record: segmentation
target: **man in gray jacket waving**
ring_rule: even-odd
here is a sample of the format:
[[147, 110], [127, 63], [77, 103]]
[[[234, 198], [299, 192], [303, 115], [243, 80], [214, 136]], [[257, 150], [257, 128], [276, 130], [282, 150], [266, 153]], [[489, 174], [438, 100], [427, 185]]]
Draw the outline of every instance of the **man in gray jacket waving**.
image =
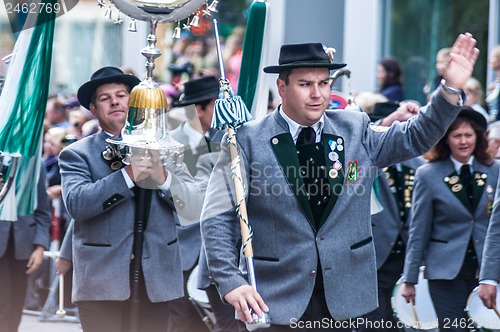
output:
[[225, 180], [231, 177], [231, 159], [227, 148], [222, 149], [208, 186], [201, 224], [209, 268], [221, 296], [236, 309], [240, 320], [253, 323], [252, 312], [261, 317], [266, 310], [271, 318], [271, 331], [310, 331], [321, 330], [350, 331], [354, 326], [348, 320], [374, 310], [378, 305], [375, 255], [370, 220], [370, 196], [373, 179], [378, 169], [423, 154], [439, 140], [458, 113], [462, 87], [470, 76], [479, 52], [471, 35], [465, 34], [459, 36], [453, 47], [451, 58], [444, 71], [444, 80], [428, 105], [409, 121], [395, 123], [389, 127], [375, 126], [364, 113], [343, 110], [327, 111], [330, 93], [330, 70], [345, 66], [335, 63], [320, 43], [282, 45], [278, 65], [264, 68], [265, 72], [279, 74], [277, 85], [282, 103], [275, 111], [259, 121], [249, 122], [237, 129], [237, 138], [246, 193], [246, 206], [253, 235], [254, 260], [258, 292], [251, 287], [239, 268], [239, 222], [234, 208], [233, 185]]

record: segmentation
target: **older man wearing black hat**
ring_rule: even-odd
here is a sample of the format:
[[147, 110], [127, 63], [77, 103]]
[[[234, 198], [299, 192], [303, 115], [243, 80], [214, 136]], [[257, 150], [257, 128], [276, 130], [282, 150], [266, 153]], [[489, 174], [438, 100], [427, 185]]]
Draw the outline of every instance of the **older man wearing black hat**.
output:
[[247, 194], [248, 221], [254, 234], [252, 242], [257, 289], [251, 287], [238, 265], [240, 232], [231, 183], [226, 180], [231, 174], [231, 157], [224, 144], [209, 183], [202, 215], [201, 228], [210, 271], [222, 297], [235, 308], [240, 319], [250, 324], [254, 321], [252, 312], [261, 317], [266, 310], [272, 322], [271, 331], [352, 330], [356, 323], [348, 320], [362, 315], [378, 307], [375, 254], [370, 223], [370, 192], [377, 169], [423, 154], [439, 140], [458, 113], [461, 89], [471, 73], [479, 52], [471, 35], [459, 35], [454, 45], [451, 59], [444, 72], [445, 81], [434, 95], [430, 104], [410, 121], [394, 123], [390, 128], [373, 125], [365, 113], [341, 110], [327, 112], [330, 92], [330, 70], [345, 66], [333, 62], [320, 43], [281, 46], [279, 65], [264, 68], [264, 72], [280, 74], [276, 83], [283, 104], [261, 121], [245, 123], [236, 133]]
[[[99, 121], [102, 131], [79, 141], [64, 149], [59, 159], [61, 169], [63, 198], [68, 211], [74, 220], [73, 245], [73, 259], [74, 271], [72, 299], [78, 306], [82, 327], [85, 332], [122, 332], [128, 329], [131, 290], [130, 286], [131, 266], [136, 258], [141, 260], [139, 299], [139, 331], [166, 331], [169, 301], [183, 296], [183, 282], [176, 228], [176, 214], [182, 215], [184, 220], [198, 220], [202, 196], [184, 164], [174, 166], [168, 170], [146, 158], [140, 161], [144, 171], [135, 178], [131, 164], [119, 169], [120, 160], [107, 160], [101, 155], [107, 145], [107, 138], [119, 139], [127, 118], [130, 91], [140, 80], [134, 76], [124, 74], [119, 68], [104, 67], [94, 73], [90, 81], [82, 85], [78, 91], [78, 98], [81, 104], [90, 110]], [[135, 211], [138, 204], [134, 198], [138, 182], [149, 179], [151, 183], [155, 183], [157, 188], [150, 190], [149, 217], [145, 222], [143, 252], [142, 257], [133, 257]], [[173, 201], [182, 203], [174, 205]]]

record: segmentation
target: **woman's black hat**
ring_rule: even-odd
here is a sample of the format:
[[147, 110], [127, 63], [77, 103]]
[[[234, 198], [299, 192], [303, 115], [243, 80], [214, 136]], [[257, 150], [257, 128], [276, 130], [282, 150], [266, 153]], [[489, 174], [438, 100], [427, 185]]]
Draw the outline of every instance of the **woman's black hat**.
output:
[[485, 117], [480, 113], [472, 108], [468, 106], [463, 106], [460, 110], [458, 117], [464, 117], [469, 119], [478, 125], [485, 130], [487, 130], [487, 121]]

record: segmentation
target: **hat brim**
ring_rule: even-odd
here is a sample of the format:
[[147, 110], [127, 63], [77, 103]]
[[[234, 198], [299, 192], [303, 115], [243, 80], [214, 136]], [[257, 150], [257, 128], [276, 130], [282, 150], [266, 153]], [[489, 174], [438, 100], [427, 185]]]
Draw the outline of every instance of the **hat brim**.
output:
[[293, 63], [281, 65], [263, 67], [263, 71], [266, 73], [279, 73], [286, 70], [297, 68], [327, 68], [331, 70], [335, 69], [339, 69], [344, 67], [347, 65], [343, 63], [313, 63], [315, 62], [308, 63], [305, 62], [301, 63]]
[[213, 99], [217, 99], [219, 96], [219, 87], [217, 87], [203, 92], [203, 93], [196, 96], [187, 96], [182, 100], [178, 100], [173, 102], [173, 107], [181, 107], [196, 104], [205, 101]]
[[487, 121], [485, 117], [480, 113], [471, 108], [467, 107], [468, 108], [462, 108], [459, 113], [458, 116], [463, 117], [465, 117], [471, 120], [481, 127], [485, 130], [487, 129]]
[[117, 75], [105, 77], [100, 79], [92, 80], [85, 83], [80, 87], [77, 93], [78, 102], [87, 109], [90, 109], [89, 104], [90, 106], [91, 97], [95, 90], [100, 86], [104, 84], [111, 83], [122, 83], [129, 86], [131, 89], [140, 83], [140, 80], [136, 77], [132, 75], [126, 74], [120, 74], [122, 75]]

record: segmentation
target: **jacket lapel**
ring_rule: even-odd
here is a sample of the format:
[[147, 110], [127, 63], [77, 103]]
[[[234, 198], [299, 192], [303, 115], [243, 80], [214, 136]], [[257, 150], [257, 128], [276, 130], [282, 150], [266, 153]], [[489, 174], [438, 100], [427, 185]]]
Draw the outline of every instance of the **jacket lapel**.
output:
[[320, 228], [328, 217], [336, 204], [338, 197], [335, 193], [341, 192], [345, 177], [345, 149], [344, 151], [345, 141], [342, 137], [326, 133], [322, 133], [322, 143], [326, 168], [328, 172], [328, 179], [330, 187], [330, 195], [329, 200], [322, 215], [319, 225]]
[[299, 173], [300, 166], [298, 157], [296, 152], [296, 148], [290, 133], [286, 132], [286, 133], [279, 134], [271, 138], [270, 142], [276, 157], [282, 168], [284, 174], [303, 211], [312, 227], [315, 228], [313, 216], [306, 193], [305, 183]]
[[446, 176], [443, 180], [451, 191], [467, 209], [471, 212], [473, 212], [473, 208], [468, 198], [463, 185], [457, 172], [453, 171], [452, 173]]
[[477, 162], [474, 160], [473, 166], [474, 170], [473, 179], [473, 210], [474, 212], [477, 208], [480, 202], [483, 195], [486, 183], [487, 177], [487, 173], [483, 171], [482, 165]]

